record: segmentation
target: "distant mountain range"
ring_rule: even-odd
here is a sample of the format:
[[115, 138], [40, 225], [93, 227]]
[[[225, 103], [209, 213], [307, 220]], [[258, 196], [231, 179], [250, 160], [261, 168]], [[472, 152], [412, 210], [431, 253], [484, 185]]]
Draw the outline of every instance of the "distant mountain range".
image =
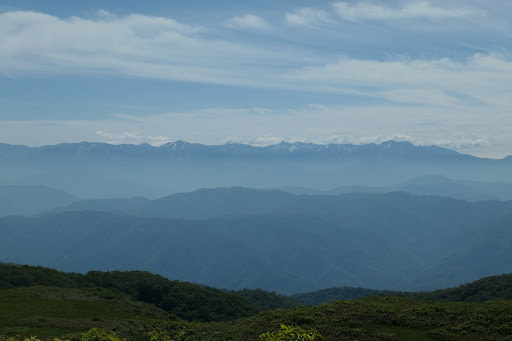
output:
[[[165, 218], [204, 219], [232, 215], [255, 215], [269, 212], [298, 201], [301, 194], [314, 195], [336, 195], [352, 193], [379, 193], [402, 192], [418, 195], [434, 195], [470, 201], [493, 200], [512, 200], [512, 184], [478, 181], [456, 180], [437, 175], [425, 175], [391, 186], [344, 186], [328, 190], [319, 190], [297, 187], [289, 187], [261, 190], [238, 187], [201, 189], [193, 192], [174, 194], [151, 200], [144, 197], [96, 199], [82, 200], [75, 196], [62, 191], [42, 186], [0, 186], [0, 216], [17, 215], [34, 215], [53, 210], [58, 211], [74, 211], [81, 210], [115, 212], [139, 216]], [[218, 200], [218, 191], [223, 191], [223, 201]], [[196, 210], [199, 204], [201, 211]]]
[[292, 143], [282, 142], [278, 144], [264, 147], [259, 147], [243, 144], [207, 145], [186, 142], [180, 140], [157, 147], [146, 144], [135, 145], [131, 144], [111, 145], [113, 144], [84, 142], [49, 145], [38, 147], [31, 147], [15, 145], [0, 144], [0, 153], [3, 159], [42, 156], [49, 157], [53, 156], [112, 157], [153, 157], [169, 159], [191, 159], [229, 157], [237, 158], [244, 157], [258, 158], [277, 157], [302, 157], [361, 158], [394, 159], [470, 159], [474, 160], [479, 158], [473, 156], [462, 154], [452, 150], [434, 146], [416, 146], [409, 142], [402, 142], [390, 141], [379, 144], [354, 145], [350, 144], [337, 144], [319, 145], [311, 143]]
[[385, 187], [394, 186], [414, 177], [435, 174], [451, 178], [490, 182], [508, 182], [512, 171], [512, 156], [498, 160], [481, 158], [434, 146], [415, 146], [408, 142], [390, 141], [380, 144], [353, 145], [343, 144], [318, 145], [310, 143], [285, 143], [264, 147], [236, 144], [212, 146], [177, 141], [156, 147], [147, 144], [135, 145], [116, 145], [86, 142], [36, 147], [17, 146], [0, 144], [0, 185], [16, 185], [33, 184], [56, 188], [87, 198], [127, 197], [142, 196], [154, 198], [173, 193], [185, 192], [207, 187], [229, 187], [236, 186], [257, 188], [298, 187], [317, 189], [329, 189], [348, 186]]
[[0, 144], [0, 262], [39, 264], [70, 271], [133, 269], [153, 271], [172, 279], [186, 280], [228, 289], [259, 288], [286, 293], [302, 292], [338, 286], [360, 286], [372, 289], [421, 290], [453, 286], [485, 276], [512, 272], [508, 260], [512, 255], [510, 228], [512, 217], [511, 157], [498, 160], [480, 158], [437, 147], [424, 147], [392, 141], [377, 145], [321, 145], [298, 143], [259, 147], [234, 144], [207, 146], [179, 141], [162, 146], [77, 143], [33, 148]]

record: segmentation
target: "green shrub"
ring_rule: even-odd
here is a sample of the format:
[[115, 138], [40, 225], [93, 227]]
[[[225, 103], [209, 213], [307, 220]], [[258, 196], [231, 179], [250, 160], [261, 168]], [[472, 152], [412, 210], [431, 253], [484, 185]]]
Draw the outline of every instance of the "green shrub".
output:
[[265, 341], [288, 341], [286, 340], [295, 341], [305, 341], [316, 340], [320, 341], [324, 338], [316, 330], [312, 329], [302, 329], [297, 327], [285, 325], [281, 324], [281, 330], [276, 333], [272, 332], [267, 332], [260, 335], [260, 340]]

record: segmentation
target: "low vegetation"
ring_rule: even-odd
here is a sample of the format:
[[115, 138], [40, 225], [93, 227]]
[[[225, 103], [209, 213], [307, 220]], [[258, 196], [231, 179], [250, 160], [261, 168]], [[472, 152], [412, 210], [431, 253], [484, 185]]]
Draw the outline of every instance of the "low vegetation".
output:
[[134, 300], [128, 296], [116, 293], [103, 288], [79, 289], [35, 286], [0, 290], [0, 335], [21, 336], [37, 335], [43, 338], [50, 338], [71, 333], [82, 332], [94, 327], [107, 328], [113, 328], [120, 325], [128, 325], [144, 324], [150, 321], [169, 321], [177, 318], [151, 304]]
[[439, 301], [479, 302], [500, 299], [512, 300], [512, 274], [502, 274], [504, 275], [486, 277], [468, 284], [461, 285], [457, 287], [416, 294], [415, 298], [424, 300]]
[[118, 271], [108, 272], [92, 271], [86, 274], [67, 273], [48, 268], [23, 265], [14, 265], [0, 264], [0, 288], [8, 288], [32, 286], [37, 285], [70, 288], [101, 288], [127, 295], [136, 300], [152, 304], [166, 311], [186, 320], [207, 322], [214, 321], [221, 321], [251, 316], [266, 309], [239, 295], [212, 288], [179, 281], [171, 281], [161, 276], [142, 271]]
[[[344, 302], [340, 301], [315, 307], [302, 307], [289, 310], [277, 310], [261, 313], [254, 317], [222, 322], [201, 323], [179, 320], [171, 321], [167, 320], [127, 323], [121, 323], [113, 328], [105, 329], [113, 332], [116, 338], [134, 340], [183, 340], [190, 341], [209, 340], [213, 341], [236, 340], [302, 340], [290, 338], [277, 338], [282, 331], [281, 325], [291, 326], [295, 329], [307, 331], [308, 336], [313, 332], [323, 336], [324, 341], [335, 340], [460, 340], [510, 340], [512, 333], [512, 305], [510, 301], [500, 300], [489, 302], [421, 302], [403, 298], [385, 298], [375, 297]], [[80, 333], [61, 335], [67, 340], [83, 340]], [[29, 334], [23, 333], [22, 336], [37, 335], [38, 330], [32, 329]], [[89, 340], [110, 340], [103, 337]], [[57, 333], [51, 336], [62, 336]]]
[[[171, 309], [161, 310], [162, 300], [156, 299], [153, 304], [140, 301], [159, 297], [155, 288], [165, 288], [170, 281], [145, 272], [93, 272], [86, 275], [68, 274], [45, 268], [1, 264], [0, 315], [0, 341], [37, 340], [55, 340], [85, 341], [102, 340], [119, 341], [124, 340], [157, 341], [164, 340], [197, 341], [252, 340], [256, 341], [305, 340], [357, 340], [361, 341], [428, 340], [512, 340], [512, 300], [506, 299], [511, 287], [512, 275], [493, 276], [456, 288], [420, 294], [402, 293], [411, 297], [384, 297], [376, 296], [310, 306], [298, 306], [285, 296], [258, 290], [244, 290], [237, 292], [220, 292], [225, 295], [213, 300], [205, 295], [219, 293], [215, 289], [199, 287], [210, 291], [194, 291], [196, 286], [182, 282], [190, 298], [173, 294], [176, 299], [185, 297], [183, 301], [175, 301]], [[202, 321], [194, 316], [215, 316], [214, 312], [225, 317], [226, 311], [233, 312], [221, 298], [233, 296], [255, 305], [248, 298], [267, 306], [289, 303], [289, 309], [259, 310], [247, 317], [226, 319], [215, 321]], [[172, 313], [176, 306], [186, 307], [192, 317], [187, 319]], [[176, 286], [161, 290], [164, 297], [173, 290], [180, 292], [184, 287]], [[60, 278], [62, 286], [41, 286], [37, 284], [53, 284]]]

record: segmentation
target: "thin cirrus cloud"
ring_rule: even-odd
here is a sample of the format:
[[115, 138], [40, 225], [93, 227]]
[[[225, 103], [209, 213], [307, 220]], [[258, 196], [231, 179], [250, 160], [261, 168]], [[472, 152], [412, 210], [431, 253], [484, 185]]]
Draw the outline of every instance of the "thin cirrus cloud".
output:
[[400, 8], [395, 8], [369, 3], [357, 3], [353, 6], [345, 2], [339, 2], [332, 4], [336, 12], [341, 18], [349, 21], [370, 20], [385, 20], [408, 19], [415, 18], [442, 19], [466, 17], [474, 13], [470, 10], [466, 9], [450, 9], [433, 6], [427, 1], [409, 3]]
[[170, 137], [160, 136], [143, 136], [136, 133], [132, 132], [125, 131], [121, 133], [115, 134], [114, 133], [101, 130], [97, 130], [96, 133], [97, 138], [94, 140], [100, 140], [101, 142], [113, 144], [138, 144], [146, 142], [154, 146], [160, 146], [171, 141]]
[[271, 28], [271, 25], [264, 19], [258, 16], [250, 14], [246, 14], [248, 15], [234, 17], [225, 22], [225, 26], [236, 29], [262, 30], [267, 30]]
[[[489, 105], [511, 108], [512, 63], [506, 56], [490, 53], [479, 53], [457, 61], [449, 58], [425, 59], [392, 58], [385, 60], [332, 56], [311, 57], [287, 47], [266, 48], [262, 45], [235, 42], [210, 36], [208, 28], [184, 24], [169, 18], [138, 15], [118, 16], [102, 11], [94, 18], [62, 18], [42, 13], [17, 11], [0, 14], [0, 71], [7, 75], [19, 72], [41, 72], [74, 74], [81, 73], [96, 73], [194, 82], [338, 94], [381, 99], [394, 103], [433, 106], [459, 107], [466, 105]], [[393, 10], [383, 6], [357, 4], [351, 7], [352, 19], [418, 16], [442, 17], [467, 15], [466, 11], [443, 9], [421, 2]], [[296, 25], [313, 25], [331, 20], [327, 12], [315, 9], [300, 9], [287, 14], [287, 22]], [[261, 28], [268, 24], [259, 17], [247, 15], [230, 20], [239, 27]]]
[[324, 10], [311, 8], [300, 8], [291, 13], [285, 13], [285, 21], [288, 25], [297, 26], [314, 26], [329, 23], [331, 20], [328, 13]]
[[349, 88], [364, 93], [368, 96], [379, 98], [393, 102], [426, 105], [502, 105], [511, 109], [512, 92], [507, 84], [512, 83], [512, 62], [503, 56], [492, 54], [476, 54], [464, 60], [458, 62], [448, 58], [429, 60], [410, 60], [406, 59], [389, 61], [384, 61], [353, 59], [348, 58], [320, 66], [310, 66], [294, 71], [282, 76], [291, 82], [303, 83], [309, 82], [311, 86], [323, 87], [332, 91]]
[[0, 72], [8, 76], [20, 72], [66, 73], [71, 74], [96, 72], [101, 74], [124, 75], [185, 81], [243, 85], [248, 82], [246, 75], [246, 65], [273, 63], [287, 64], [294, 61], [293, 54], [269, 51], [262, 48], [209, 37], [207, 28], [183, 24], [168, 18], [139, 15], [131, 15], [119, 17], [102, 12], [95, 18], [62, 18], [42, 13], [17, 11], [0, 14]]

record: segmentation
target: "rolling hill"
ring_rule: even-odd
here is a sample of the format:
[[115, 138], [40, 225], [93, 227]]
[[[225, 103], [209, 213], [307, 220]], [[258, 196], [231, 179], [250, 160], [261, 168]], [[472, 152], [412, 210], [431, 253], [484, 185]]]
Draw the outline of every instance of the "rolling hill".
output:
[[110, 329], [120, 325], [143, 325], [153, 321], [172, 320], [176, 318], [153, 305], [134, 300], [125, 295], [121, 295], [105, 289], [85, 289], [33, 286], [7, 289], [0, 289], [0, 335], [23, 335], [27, 336], [36, 335], [41, 338], [53, 339], [66, 334], [84, 333], [91, 328], [101, 328]]
[[[432, 196], [415, 196], [401, 192], [382, 194], [357, 193], [335, 196], [295, 196], [284, 194], [278, 203], [256, 205], [258, 200], [246, 201], [243, 196], [261, 194], [260, 200], [266, 200], [266, 192], [221, 189], [195, 193], [191, 196], [214, 198], [217, 193], [220, 203], [227, 192], [233, 202], [239, 197], [239, 206], [249, 203], [247, 212], [268, 212], [237, 216], [227, 207], [223, 217], [207, 218], [209, 200], [183, 201], [183, 215], [190, 215], [189, 219], [168, 219], [133, 216], [120, 212], [76, 211], [59, 212], [33, 217], [8, 217], [0, 219], [0, 261], [44, 265], [68, 271], [86, 272], [92, 270], [147, 270], [168, 277], [227, 289], [258, 288], [281, 293], [297, 293], [338, 286], [359, 286], [374, 289], [409, 290], [427, 290], [457, 285], [488, 275], [512, 272], [508, 262], [498, 262], [499, 255], [510, 252], [506, 228], [512, 202], [487, 201], [471, 202]], [[487, 233], [501, 217], [504, 222], [494, 227], [504, 233]], [[472, 250], [481, 250], [478, 254], [472, 255]]]
[[421, 176], [412, 178], [394, 185], [386, 186], [366, 186], [360, 185], [342, 186], [327, 190], [322, 190], [297, 187], [283, 187], [278, 189], [294, 194], [327, 195], [335, 195], [358, 192], [369, 193], [386, 193], [400, 191], [416, 195], [435, 195], [469, 201], [498, 200], [512, 200], [512, 184], [501, 182], [497, 182], [451, 179], [444, 176], [432, 174], [428, 174]]
[[185, 282], [171, 281], [161, 276], [142, 271], [110, 272], [92, 271], [85, 274], [67, 273], [48, 268], [37, 266], [0, 264], [0, 289], [11, 289], [31, 287], [49, 287], [90, 289], [89, 291], [102, 293], [102, 296], [123, 297], [153, 305], [167, 312], [166, 318], [177, 317], [192, 321], [222, 321], [255, 315], [265, 309], [240, 295], [212, 288]]
[[[41, 267], [0, 264], [0, 334], [9, 336], [13, 334], [17, 337], [38, 335], [40, 339], [52, 340], [56, 337], [78, 340], [91, 339], [78, 336], [93, 327], [87, 334], [102, 334], [128, 339], [147, 340], [150, 332], [155, 338], [181, 337], [187, 340], [258, 340], [261, 334], [268, 331], [276, 331], [282, 324], [301, 327], [306, 329], [313, 328], [322, 334], [325, 340], [437, 340], [441, 339], [458, 340], [508, 340], [510, 333], [509, 317], [512, 310], [510, 295], [511, 275], [493, 276], [454, 288], [422, 293], [403, 293], [381, 292], [360, 288], [334, 288], [292, 296], [312, 301], [304, 303], [318, 304], [324, 302], [326, 298], [339, 299], [341, 294], [346, 301], [305, 307], [297, 306], [292, 299], [259, 290], [242, 290], [236, 294], [246, 296], [271, 305], [292, 303], [293, 309], [268, 311], [246, 318], [210, 323], [185, 321], [150, 304], [139, 301], [158, 294], [167, 286], [171, 292], [187, 290], [188, 294], [173, 302], [173, 306], [181, 306], [197, 317], [206, 306], [183, 298], [190, 297], [202, 302], [210, 298], [197, 295], [197, 286], [183, 282], [181, 287], [158, 276], [142, 272], [103, 272], [93, 271], [85, 275], [62, 272]], [[233, 295], [225, 293], [225, 297], [214, 302], [212, 312], [225, 313], [232, 308], [227, 303]], [[400, 294], [411, 298], [383, 297], [374, 296]], [[375, 297], [353, 299], [362, 294], [368, 294]], [[49, 285], [59, 283], [60, 287], [39, 285]]]

